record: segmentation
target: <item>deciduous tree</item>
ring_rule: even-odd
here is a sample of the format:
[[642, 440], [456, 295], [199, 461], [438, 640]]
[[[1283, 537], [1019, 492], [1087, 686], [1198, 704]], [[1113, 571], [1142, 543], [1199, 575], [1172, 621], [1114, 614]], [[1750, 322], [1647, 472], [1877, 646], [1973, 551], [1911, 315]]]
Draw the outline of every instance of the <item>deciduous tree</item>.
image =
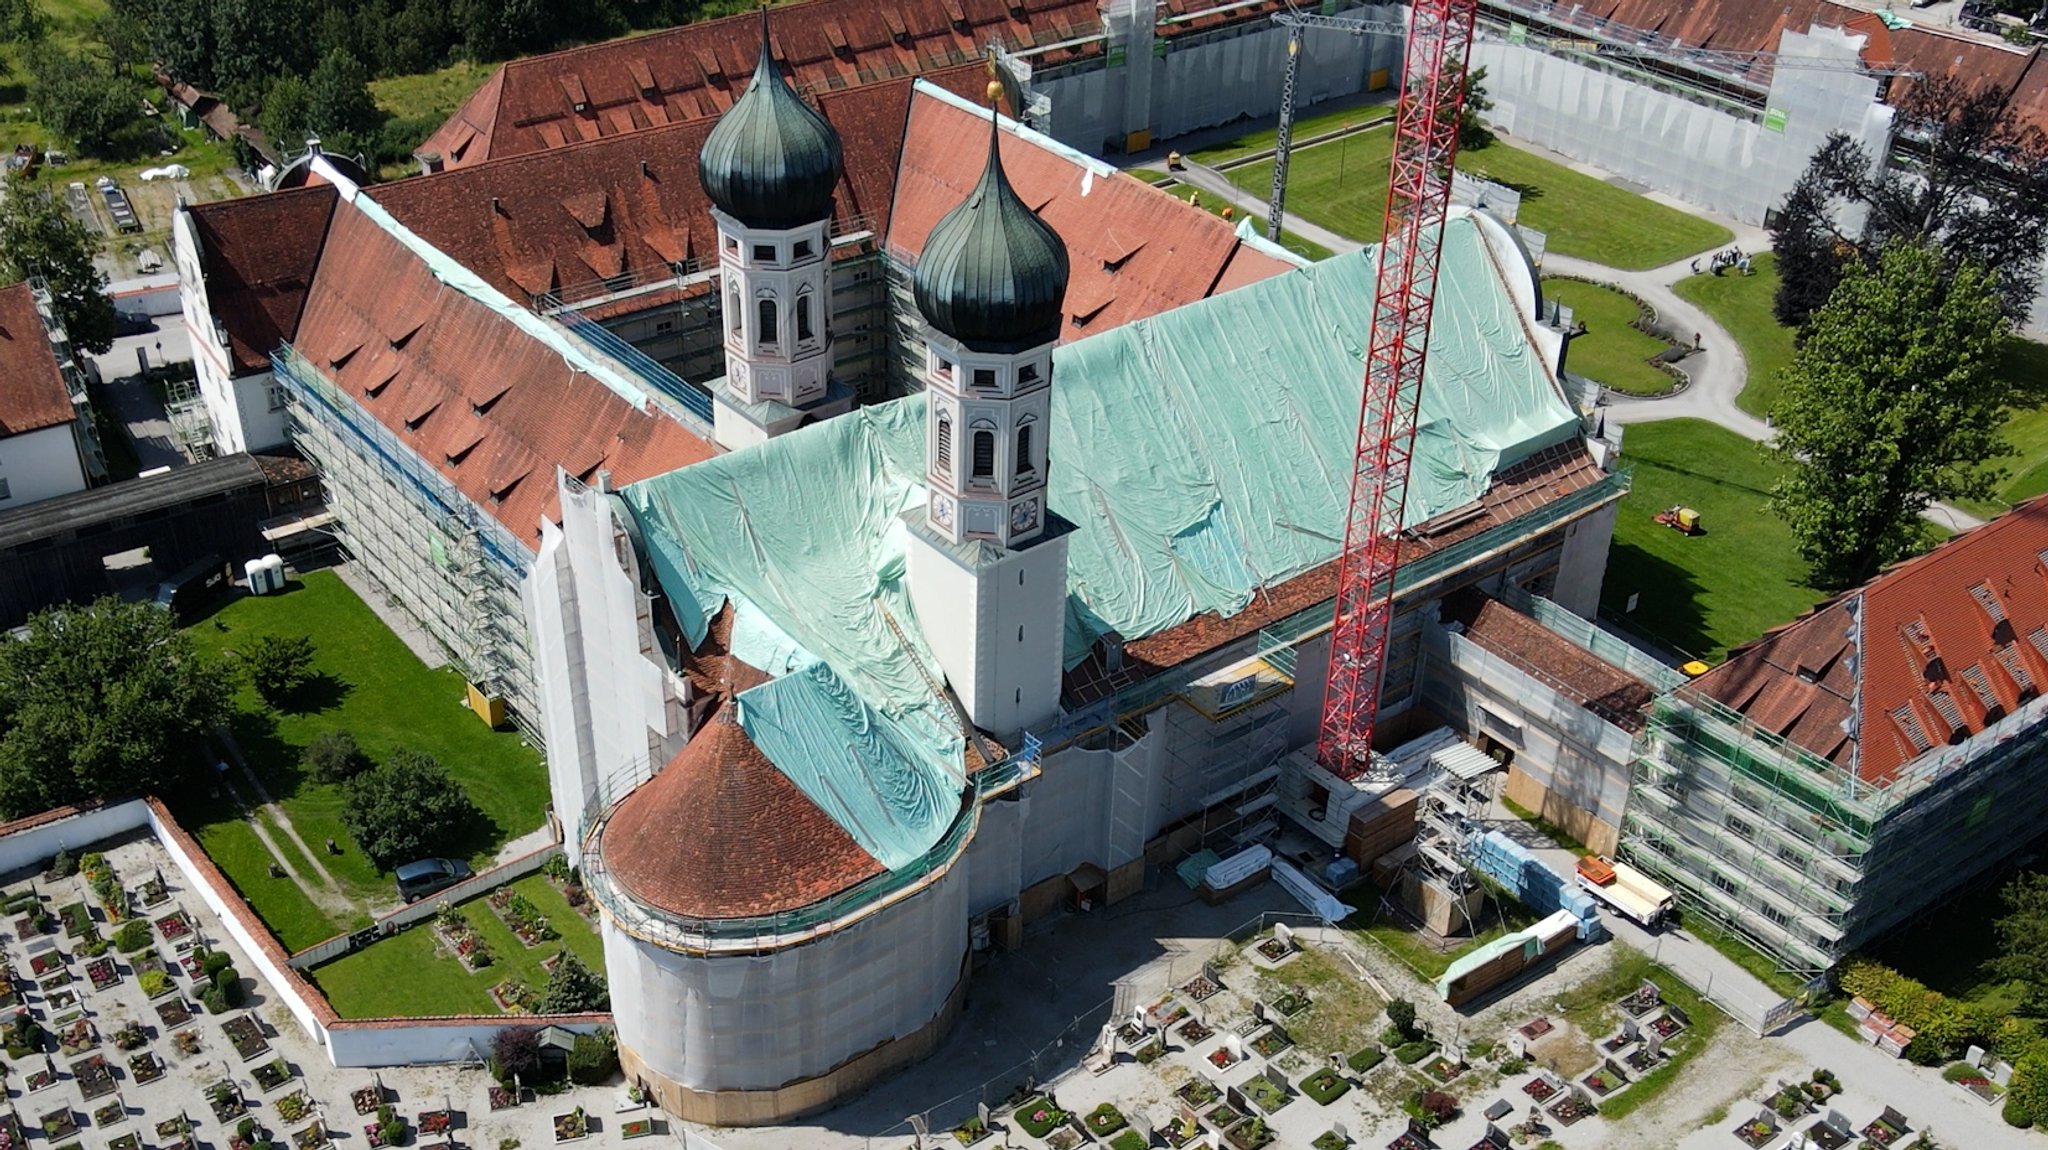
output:
[[368, 89], [369, 72], [353, 56], [339, 49], [329, 50], [306, 81], [307, 113], [310, 128], [322, 136], [330, 151], [351, 152], [369, 143], [382, 118]]
[[139, 97], [132, 84], [105, 61], [46, 44], [33, 54], [30, 67], [30, 97], [41, 120], [57, 135], [81, 153], [96, 156], [116, 155], [126, 130], [140, 118]]
[[603, 976], [591, 970], [571, 951], [562, 950], [555, 968], [550, 973], [542, 993], [537, 1011], [541, 1014], [565, 1014], [608, 1010], [610, 1001], [607, 984]]
[[1996, 474], [1982, 464], [2003, 450], [1998, 435], [2009, 390], [1998, 368], [2009, 328], [1992, 274], [1970, 263], [1948, 270], [1944, 256], [1929, 245], [1900, 240], [1889, 246], [1876, 266], [1855, 262], [1822, 311], [1817, 312], [1784, 375], [1775, 451], [1790, 470], [1773, 491], [1773, 509], [1789, 524], [1818, 584], [1840, 588], [1858, 583], [1913, 551], [1921, 539], [1920, 515], [1933, 500], [1985, 497]]
[[[2006, 885], [2002, 893], [2007, 913], [1995, 922], [2000, 952], [1986, 964], [1999, 978], [2022, 982], [2026, 988], [2027, 1008], [2034, 1013], [2048, 1012], [2048, 873], [2023, 872]], [[2039, 1120], [2048, 1120], [2048, 1109], [2036, 1115]]]
[[31, 619], [24, 639], [0, 642], [0, 813], [13, 819], [65, 804], [126, 793], [163, 791], [188, 775], [209, 733], [228, 711], [226, 681], [217, 662], [199, 655], [165, 610], [148, 603], [125, 603], [110, 597], [91, 605], [43, 612]]
[[363, 851], [381, 867], [388, 868], [411, 860], [449, 853], [452, 845], [471, 838], [475, 827], [485, 819], [461, 788], [431, 755], [402, 748], [385, 764], [357, 775], [347, 783], [347, 801], [342, 821]]
[[1495, 134], [1480, 120], [1480, 114], [1491, 110], [1494, 106], [1485, 87], [1487, 68], [1481, 67], [1467, 72], [1463, 79], [1464, 101], [1459, 128], [1459, 151], [1466, 152], [1482, 149], [1494, 142]]
[[258, 639], [243, 656], [253, 688], [267, 704], [276, 707], [286, 704], [314, 678], [313, 658], [314, 649], [309, 636], [264, 635]]
[[33, 276], [42, 279], [50, 291], [54, 311], [75, 346], [97, 353], [111, 348], [115, 330], [114, 307], [105, 292], [107, 281], [94, 262], [97, 246], [93, 234], [48, 192], [17, 183], [0, 202], [0, 283], [13, 283]]
[[[2040, 261], [2048, 243], [2048, 136], [2011, 108], [2011, 93], [1996, 85], [1975, 86], [1963, 79], [1940, 75], [1917, 80], [1899, 105], [1900, 149], [1914, 160], [1911, 170], [1877, 162], [1868, 150], [1845, 134], [1833, 134], [1814, 155], [1800, 183], [1805, 196], [1789, 200], [1772, 232], [1787, 274], [1777, 308], [1781, 321], [1802, 324], [1848, 261], [1799, 262], [1816, 251], [1841, 247], [1869, 265], [1896, 239], [1932, 243], [1942, 252], [1948, 271], [1968, 262], [1996, 270], [1998, 291], [2008, 317], [2024, 322], [2038, 285]], [[1861, 227], [1851, 228], [1849, 222], [1860, 215]]]

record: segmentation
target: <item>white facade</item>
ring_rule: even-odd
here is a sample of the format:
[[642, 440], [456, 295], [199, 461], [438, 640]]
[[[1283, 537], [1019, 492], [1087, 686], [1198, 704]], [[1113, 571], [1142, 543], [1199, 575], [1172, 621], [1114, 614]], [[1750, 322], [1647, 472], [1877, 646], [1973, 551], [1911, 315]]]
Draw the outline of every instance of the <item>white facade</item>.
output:
[[0, 513], [57, 496], [84, 490], [87, 486], [76, 423], [66, 423], [0, 439]]
[[173, 253], [178, 276], [182, 319], [188, 333], [199, 388], [205, 407], [217, 456], [277, 448], [287, 442], [286, 404], [283, 392], [268, 369], [238, 374], [224, 324], [212, 314], [203, 268], [202, 245], [189, 211], [181, 207], [173, 216]]
[[1000, 735], [1036, 726], [1058, 713], [1066, 590], [1067, 538], [1063, 533], [1044, 538], [1018, 551], [982, 546], [953, 547], [913, 526], [907, 557], [908, 588], [924, 637], [973, 724]]

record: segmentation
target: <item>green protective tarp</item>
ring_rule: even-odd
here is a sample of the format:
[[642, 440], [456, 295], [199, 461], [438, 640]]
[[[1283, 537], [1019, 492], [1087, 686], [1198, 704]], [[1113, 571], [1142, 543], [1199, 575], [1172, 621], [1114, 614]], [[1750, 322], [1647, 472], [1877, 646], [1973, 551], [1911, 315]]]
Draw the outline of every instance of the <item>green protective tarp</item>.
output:
[[1434, 987], [1440, 998], [1448, 999], [1452, 986], [1468, 973], [1503, 955], [1516, 950], [1522, 950], [1525, 960], [1533, 960], [1541, 953], [1541, 938], [1531, 929], [1508, 934], [1484, 944], [1453, 962], [1435, 982]]
[[[1376, 266], [1370, 250], [1335, 258], [1058, 348], [1053, 386], [1050, 507], [1071, 522], [1066, 659], [1078, 662], [1096, 635], [1111, 628], [1130, 639], [1157, 633], [1201, 612], [1237, 613], [1260, 587], [1274, 585], [1333, 559], [1341, 544]], [[748, 728], [763, 751], [879, 858], [929, 846], [929, 791], [869, 777], [911, 763], [926, 783], [958, 774], [962, 741], [956, 720], [928, 683], [939, 677], [904, 587], [907, 532], [899, 516], [923, 508], [925, 399], [915, 396], [812, 425], [776, 439], [629, 486], [622, 495], [642, 526], [656, 573], [694, 647], [725, 602], [735, 604], [734, 653], [752, 665], [786, 677], [819, 661], [867, 710], [859, 714], [819, 679], [766, 691]], [[1576, 433], [1576, 419], [1540, 359], [1471, 219], [1448, 226], [1405, 521], [1411, 524], [1475, 500], [1495, 471]], [[864, 786], [886, 790], [885, 809], [862, 811], [818, 797]], [[879, 825], [922, 828], [880, 847]], [[854, 744], [890, 751], [888, 760], [845, 753]]]

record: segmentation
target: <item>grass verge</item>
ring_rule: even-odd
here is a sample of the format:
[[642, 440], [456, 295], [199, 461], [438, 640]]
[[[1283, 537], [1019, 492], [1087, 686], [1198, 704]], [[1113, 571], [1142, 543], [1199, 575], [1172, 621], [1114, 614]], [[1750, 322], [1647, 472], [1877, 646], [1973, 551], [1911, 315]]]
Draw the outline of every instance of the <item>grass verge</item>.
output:
[[181, 824], [195, 837], [205, 851], [288, 950], [303, 949], [343, 931], [367, 925], [368, 915], [339, 920], [329, 916], [288, 878], [273, 878], [268, 871], [272, 858], [251, 827], [224, 797], [194, 795], [177, 797], [171, 804]]
[[1502, 794], [1501, 802], [1515, 817], [1523, 821], [1561, 847], [1582, 858], [1593, 854], [1584, 843], [1572, 836], [1562, 828]]
[[1402, 922], [1390, 919], [1380, 909], [1382, 893], [1368, 881], [1343, 895], [1346, 901], [1363, 907], [1359, 912], [1338, 924], [1354, 937], [1369, 939], [1391, 953], [1422, 978], [1432, 981], [1442, 976], [1454, 961], [1509, 932], [1526, 928], [1540, 917], [1511, 899], [1495, 897], [1487, 899], [1487, 911], [1494, 916], [1489, 925], [1475, 935], [1460, 939], [1448, 949], [1439, 950], [1428, 942], [1420, 932]]
[[1764, 984], [1774, 993], [1785, 999], [1802, 994], [1807, 980], [1797, 974], [1781, 970], [1773, 959], [1744, 940], [1702, 916], [1685, 918], [1682, 925], [1685, 932], [1705, 943]]
[[558, 890], [538, 873], [511, 884], [513, 890], [529, 898], [563, 937], [528, 949], [482, 897], [461, 904], [461, 908], [495, 958], [494, 964], [474, 973], [436, 942], [431, 919], [308, 972], [337, 1011], [345, 1018], [416, 1017], [498, 1013], [489, 988], [514, 978], [539, 991], [548, 977], [541, 964], [566, 948], [594, 970], [603, 971], [602, 946], [591, 924], [570, 908]]
[[[1630, 427], [1624, 440], [1623, 463], [1633, 468], [1633, 491], [1621, 501], [1602, 596], [1602, 609], [1625, 616], [1628, 624], [1678, 652], [1715, 663], [1731, 649], [1800, 614], [1824, 597], [1810, 585], [1789, 528], [1767, 508], [1768, 491], [1783, 470], [1752, 442], [1712, 424], [1694, 419], [1678, 419]], [[1690, 537], [1652, 521], [1656, 513], [1679, 503], [1701, 511], [1704, 532]], [[1626, 611], [1631, 595], [1638, 597], [1633, 612]]]
[[1652, 961], [1649, 956], [1617, 942], [1618, 957], [1606, 973], [1566, 993], [1561, 1000], [1565, 1016], [1593, 1039], [1602, 1038], [1618, 1026], [1621, 1014], [1617, 1003], [1647, 979], [1658, 986], [1666, 1003], [1677, 1006], [1690, 1021], [1690, 1026], [1663, 1047], [1671, 1056], [1661, 1065], [1636, 1079], [1629, 1088], [1597, 1102], [1602, 1117], [1614, 1122], [1654, 1101], [1676, 1081], [1686, 1066], [1712, 1042], [1726, 1020], [1724, 1015], [1670, 970]]
[[1636, 299], [1611, 287], [1579, 280], [1548, 278], [1542, 281], [1543, 295], [1573, 309], [1575, 321], [1585, 326], [1585, 332], [1570, 339], [1566, 363], [1573, 371], [1624, 393], [1642, 396], [1664, 395], [1674, 390], [1678, 381], [1650, 361], [1673, 346], [1668, 341], [1649, 335], [1632, 325], [1643, 315], [1643, 307]]
[[[1305, 116], [1297, 114], [1292, 130], [1292, 138], [1297, 142], [1352, 127], [1372, 126], [1392, 120], [1393, 110], [1390, 104], [1355, 104], [1344, 108]], [[1197, 162], [1210, 166], [1226, 164], [1254, 153], [1274, 147], [1277, 139], [1277, 121], [1267, 126], [1188, 154]]]

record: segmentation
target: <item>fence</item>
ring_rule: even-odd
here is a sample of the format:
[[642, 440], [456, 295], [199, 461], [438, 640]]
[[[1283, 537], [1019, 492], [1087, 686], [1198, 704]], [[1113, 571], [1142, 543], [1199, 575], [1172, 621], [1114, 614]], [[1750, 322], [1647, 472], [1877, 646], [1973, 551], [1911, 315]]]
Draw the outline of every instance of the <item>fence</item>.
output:
[[572, 311], [565, 311], [552, 317], [554, 321], [598, 353], [611, 359], [660, 394], [680, 405], [685, 411], [706, 422], [704, 427], [691, 429], [709, 436], [709, 423], [713, 418], [712, 400], [708, 392], [687, 382], [597, 322]]
[[561, 853], [560, 844], [554, 844], [491, 869], [439, 892], [435, 897], [411, 903], [376, 919], [370, 927], [338, 935], [293, 954], [288, 962], [294, 969], [305, 970], [344, 955], [437, 914], [441, 906], [456, 904], [479, 896], [499, 886], [542, 869], [550, 858]]

